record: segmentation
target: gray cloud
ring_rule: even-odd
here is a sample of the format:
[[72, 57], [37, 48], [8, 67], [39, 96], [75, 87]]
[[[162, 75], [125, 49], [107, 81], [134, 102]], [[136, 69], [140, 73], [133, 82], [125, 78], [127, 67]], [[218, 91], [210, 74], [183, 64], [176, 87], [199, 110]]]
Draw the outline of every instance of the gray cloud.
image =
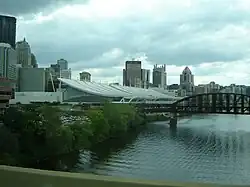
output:
[[[71, 62], [74, 70], [90, 68], [108, 68], [121, 65], [122, 61], [129, 55], [132, 56], [139, 52], [145, 53], [151, 63], [162, 63], [178, 65], [197, 65], [203, 62], [213, 62], [217, 61], [226, 62], [234, 61], [247, 58], [249, 51], [249, 45], [250, 39], [243, 36], [241, 29], [249, 29], [250, 25], [249, 21], [250, 11], [246, 11], [235, 8], [232, 0], [224, 1], [215, 0], [216, 5], [210, 1], [200, 0], [198, 6], [193, 9], [173, 13], [169, 15], [162, 14], [161, 22], [141, 17], [116, 20], [117, 19], [105, 20], [91, 23], [88, 19], [76, 19], [78, 20], [63, 18], [59, 22], [57, 18], [37, 24], [33, 23], [27, 24], [20, 22], [18, 28], [19, 36], [26, 36], [40, 64], [44, 65], [55, 62], [58, 58], [64, 58]], [[120, 48], [124, 53], [115, 58], [109, 58], [103, 55], [115, 48]], [[40, 5], [36, 7], [41, 7], [44, 5]]]
[[73, 0], [30, 0], [0, 0], [0, 13], [4, 13], [14, 15], [20, 15], [32, 13], [35, 13], [39, 11], [44, 11], [49, 8], [51, 8], [62, 5], [66, 3], [69, 4], [75, 2], [84, 2], [87, 0], [77, 0], [79, 1]]

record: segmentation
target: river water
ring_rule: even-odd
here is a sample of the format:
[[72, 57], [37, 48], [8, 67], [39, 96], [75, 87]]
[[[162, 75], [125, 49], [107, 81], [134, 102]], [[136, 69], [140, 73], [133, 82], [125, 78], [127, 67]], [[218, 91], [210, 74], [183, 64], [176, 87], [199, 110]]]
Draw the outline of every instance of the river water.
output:
[[118, 177], [158, 180], [200, 182], [207, 182], [229, 184], [250, 184], [250, 116], [230, 115], [199, 115], [188, 118], [178, 120], [178, 127], [176, 132], [170, 130], [166, 122], [156, 122], [148, 125], [146, 129], [139, 133], [133, 133], [125, 139], [128, 139], [117, 146], [115, 142], [110, 143], [110, 147], [115, 147], [107, 150], [100, 150], [92, 152], [83, 152], [80, 157], [80, 162], [76, 166], [75, 171], [80, 172], [89, 172], [101, 175], [120, 176]]

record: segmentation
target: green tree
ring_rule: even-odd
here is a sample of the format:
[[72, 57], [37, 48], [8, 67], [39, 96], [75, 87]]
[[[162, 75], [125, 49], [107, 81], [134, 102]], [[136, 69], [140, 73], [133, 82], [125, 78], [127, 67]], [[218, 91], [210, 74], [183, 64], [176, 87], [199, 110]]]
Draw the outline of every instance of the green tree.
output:
[[72, 146], [74, 150], [80, 150], [88, 148], [91, 146], [91, 142], [90, 140], [93, 135], [93, 130], [92, 130], [90, 122], [81, 120], [78, 120], [73, 123], [74, 124], [69, 125], [70, 128], [73, 133]]
[[90, 138], [91, 142], [94, 144], [99, 143], [103, 141], [108, 138], [110, 127], [107, 118], [106, 119], [103, 113], [103, 110], [99, 109], [89, 109], [86, 113], [87, 116], [91, 124], [91, 126], [92, 132], [93, 132], [91, 137]]
[[21, 165], [28, 165], [34, 162], [38, 162], [41, 160], [48, 159], [57, 155], [64, 154], [69, 152], [73, 150], [72, 143], [73, 145], [73, 133], [70, 127], [63, 125], [60, 118], [60, 111], [57, 109], [50, 106], [44, 105], [40, 106], [35, 104], [31, 105], [21, 107], [9, 109], [6, 113], [4, 121], [5, 126], [13, 133], [18, 137], [19, 151], [19, 155], [18, 159]]
[[71, 152], [79, 151], [83, 149], [88, 149], [92, 145], [100, 143], [109, 138], [120, 135], [128, 130], [131, 126], [140, 124], [142, 120], [139, 113], [134, 106], [126, 104], [115, 104], [106, 102], [102, 108], [89, 109], [83, 113], [82, 112], [75, 114], [79, 117], [77, 121], [68, 124], [64, 124], [61, 117], [63, 112], [57, 108], [47, 104], [35, 103], [34, 104], [8, 108], [3, 118], [4, 124], [0, 129], [0, 163], [6, 164], [19, 165], [27, 167], [36, 163], [49, 163], [49, 168], [56, 168], [56, 163], [60, 160], [61, 156]]
[[17, 156], [19, 151], [18, 140], [16, 136], [7, 128], [5, 126], [1, 126], [0, 129], [0, 164], [12, 165], [16, 165], [17, 163], [17, 161], [15, 157]]

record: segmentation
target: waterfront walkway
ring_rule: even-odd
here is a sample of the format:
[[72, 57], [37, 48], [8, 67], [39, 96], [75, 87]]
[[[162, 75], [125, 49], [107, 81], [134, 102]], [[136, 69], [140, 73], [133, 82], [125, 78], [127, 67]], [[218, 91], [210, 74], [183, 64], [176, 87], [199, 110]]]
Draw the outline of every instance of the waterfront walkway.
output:
[[13, 167], [1, 165], [0, 168], [0, 176], [1, 186], [6, 187], [14, 187], [18, 186], [33, 187], [90, 187], [199, 187], [197, 186], [206, 187], [220, 187], [225, 186], [230, 187], [235, 187], [237, 186], [213, 184], [190, 183], [168, 182], [145, 181], [139, 180], [135, 180], [121, 179], [112, 177], [100, 176], [89, 174], [72, 173], [41, 170]]

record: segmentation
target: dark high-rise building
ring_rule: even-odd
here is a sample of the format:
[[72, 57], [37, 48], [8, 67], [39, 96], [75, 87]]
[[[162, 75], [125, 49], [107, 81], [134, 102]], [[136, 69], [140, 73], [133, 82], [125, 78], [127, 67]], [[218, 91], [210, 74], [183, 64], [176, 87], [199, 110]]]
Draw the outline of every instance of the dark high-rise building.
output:
[[131, 61], [126, 61], [125, 64], [125, 69], [123, 71], [123, 85], [126, 86], [137, 87], [141, 87], [141, 61], [133, 60]]
[[16, 39], [16, 19], [17, 18], [8, 16], [0, 15], [0, 43], [7, 43], [11, 45], [11, 47], [15, 49]]

